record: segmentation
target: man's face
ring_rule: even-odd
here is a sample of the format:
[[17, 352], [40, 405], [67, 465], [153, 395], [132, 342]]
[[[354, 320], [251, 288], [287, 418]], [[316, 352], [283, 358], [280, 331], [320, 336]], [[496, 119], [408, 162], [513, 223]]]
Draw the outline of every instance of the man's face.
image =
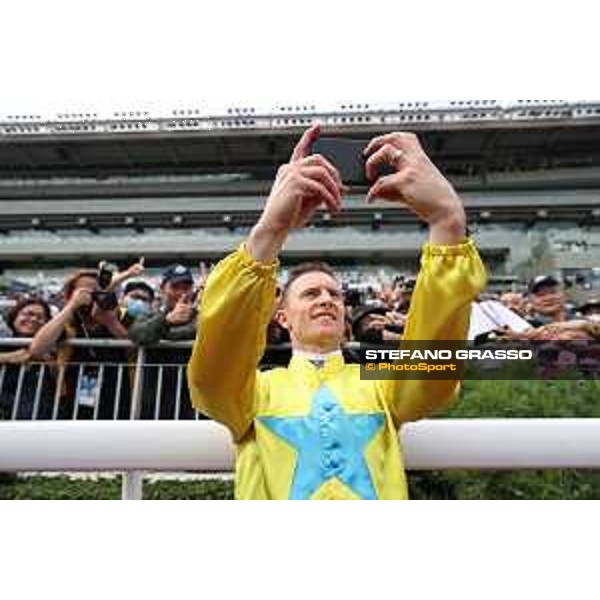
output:
[[280, 314], [280, 322], [289, 332], [293, 347], [316, 352], [326, 352], [338, 349], [343, 339], [345, 323], [345, 315], [342, 290], [338, 281], [324, 272], [315, 271], [302, 274], [292, 283], [287, 291]]
[[560, 286], [552, 285], [539, 288], [535, 293], [531, 295], [531, 304], [533, 309], [537, 312], [543, 315], [552, 315], [565, 309], [565, 296]]
[[190, 295], [194, 285], [188, 281], [183, 281], [179, 282], [175, 281], [168, 281], [161, 286], [161, 290], [165, 304], [168, 310], [172, 310], [180, 299]]

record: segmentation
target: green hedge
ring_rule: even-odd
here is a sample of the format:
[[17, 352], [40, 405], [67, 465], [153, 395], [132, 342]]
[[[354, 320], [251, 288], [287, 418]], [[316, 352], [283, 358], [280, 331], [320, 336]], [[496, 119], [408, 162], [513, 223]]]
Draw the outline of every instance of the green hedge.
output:
[[[473, 471], [460, 470], [413, 473], [408, 474], [411, 498], [426, 499], [600, 499], [600, 471], [581, 470]], [[482, 380], [465, 382], [458, 402], [441, 417], [449, 418], [600, 418], [600, 381], [498, 381]]]
[[[600, 499], [600, 472], [580, 470], [541, 470], [537, 471], [443, 471], [409, 473], [409, 485], [411, 498], [419, 499]], [[600, 382], [562, 381], [547, 382], [513, 381], [466, 381], [459, 400], [442, 418], [523, 418], [600, 417]], [[65, 477], [55, 478], [32, 477], [26, 479], [5, 476], [0, 481], [0, 499], [20, 498], [43, 499], [115, 499], [120, 497], [121, 478], [90, 480], [71, 480]], [[227, 499], [232, 497], [232, 482], [219, 480], [145, 482], [144, 497], [151, 499]]]
[[[410, 497], [416, 499], [600, 499], [600, 473], [571, 470], [546, 471], [482, 472], [457, 471], [409, 473]], [[70, 479], [66, 476], [56, 477], [15, 478], [9, 481], [0, 482], [0, 500], [13, 499], [119, 499], [121, 492], [121, 478], [92, 480]], [[144, 483], [144, 498], [156, 500], [167, 499], [231, 499], [233, 495], [232, 481], [202, 480], [198, 481], [165, 481]]]
[[[75, 500], [84, 499], [113, 500], [121, 498], [121, 477], [90, 479], [73, 479], [66, 476], [54, 477], [32, 476], [34, 477], [14, 477], [9, 481], [0, 482], [0, 500], [13, 499], [71, 499]], [[144, 498], [157, 500], [164, 499], [231, 499], [233, 495], [232, 481], [212, 480], [188, 481], [170, 481], [144, 482]]]
[[503, 381], [482, 380], [478, 381], [465, 381], [459, 400], [443, 417], [460, 418], [564, 418], [568, 417], [575, 418], [600, 417], [600, 381], [575, 381], [569, 380], [547, 381]]

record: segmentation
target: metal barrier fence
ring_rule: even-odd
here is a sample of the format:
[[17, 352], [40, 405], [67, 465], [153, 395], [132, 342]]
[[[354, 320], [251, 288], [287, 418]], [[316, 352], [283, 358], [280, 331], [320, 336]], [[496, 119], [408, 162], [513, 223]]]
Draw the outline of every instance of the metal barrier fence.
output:
[[[163, 341], [151, 346], [138, 346], [128, 340], [102, 339], [70, 339], [63, 343], [76, 358], [65, 362], [57, 360], [19, 364], [0, 363], [0, 420], [198, 420], [204, 417], [191, 406], [186, 378], [186, 367], [194, 341]], [[288, 344], [268, 348], [259, 367], [264, 368], [287, 363], [292, 353]], [[8, 351], [27, 347], [31, 340], [20, 338], [0, 338], [0, 348]], [[347, 345], [350, 351], [359, 345], [354, 343]]]
[[[0, 363], [0, 420], [118, 420], [201, 419], [202, 415], [191, 407], [186, 380], [186, 365], [191, 351], [192, 341], [164, 342], [148, 347], [137, 346], [127, 340], [99, 339], [73, 339], [64, 343], [74, 355], [86, 360], [34, 362], [26, 364], [14, 364]], [[28, 346], [30, 339], [0, 339], [0, 347], [9, 350]]]

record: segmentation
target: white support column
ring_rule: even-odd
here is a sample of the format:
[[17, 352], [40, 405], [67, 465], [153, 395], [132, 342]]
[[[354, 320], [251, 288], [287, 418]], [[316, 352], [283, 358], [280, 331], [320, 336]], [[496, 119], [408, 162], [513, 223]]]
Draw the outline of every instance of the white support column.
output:
[[129, 471], [123, 474], [122, 479], [122, 492], [121, 496], [122, 500], [143, 500], [143, 472], [136, 470], [134, 471]]

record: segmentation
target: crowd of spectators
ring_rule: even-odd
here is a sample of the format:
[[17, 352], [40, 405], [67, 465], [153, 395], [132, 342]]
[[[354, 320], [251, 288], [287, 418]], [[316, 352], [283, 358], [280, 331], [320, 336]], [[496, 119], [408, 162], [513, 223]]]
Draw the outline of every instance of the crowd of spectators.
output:
[[[188, 348], [160, 348], [159, 341], [193, 340], [202, 321], [198, 309], [208, 269], [203, 262], [196, 273], [188, 265], [174, 264], [163, 270], [157, 288], [146, 274], [143, 258], [123, 271], [112, 270], [102, 262], [97, 269], [76, 270], [65, 279], [62, 296], [49, 303], [41, 294], [19, 294], [12, 298], [12, 306], [3, 314], [0, 335], [6, 341], [0, 353], [0, 362], [5, 364], [0, 385], [0, 413], [18, 418], [38, 417], [125, 418], [129, 417], [133, 367], [137, 355], [136, 348], [75, 346], [65, 343], [69, 338], [100, 339], [127, 339], [147, 349], [140, 417], [145, 418], [193, 418], [186, 386], [180, 375], [190, 353]], [[550, 273], [532, 279], [524, 292], [487, 293], [479, 299], [482, 304], [501, 304], [524, 325], [515, 329], [509, 324], [498, 322], [477, 333], [478, 338], [490, 334], [514, 340], [598, 340], [600, 328], [600, 296], [589, 295], [578, 306], [568, 301], [562, 282]], [[396, 276], [393, 280], [383, 281], [370, 277], [368, 285], [357, 276], [346, 282], [346, 340], [375, 343], [401, 339], [416, 280], [412, 277]], [[271, 346], [284, 346], [290, 338], [280, 321], [277, 297], [267, 338]], [[28, 342], [23, 348], [9, 345], [6, 338], [25, 338]], [[16, 412], [10, 405], [18, 389], [25, 400], [20, 403]], [[127, 376], [119, 376], [117, 365], [128, 365]], [[61, 381], [56, 381], [57, 366], [65, 366]], [[159, 406], [157, 400], [165, 388], [170, 391]], [[48, 367], [41, 384], [39, 369], [44, 364]], [[19, 373], [19, 365], [25, 365], [25, 375]]]

